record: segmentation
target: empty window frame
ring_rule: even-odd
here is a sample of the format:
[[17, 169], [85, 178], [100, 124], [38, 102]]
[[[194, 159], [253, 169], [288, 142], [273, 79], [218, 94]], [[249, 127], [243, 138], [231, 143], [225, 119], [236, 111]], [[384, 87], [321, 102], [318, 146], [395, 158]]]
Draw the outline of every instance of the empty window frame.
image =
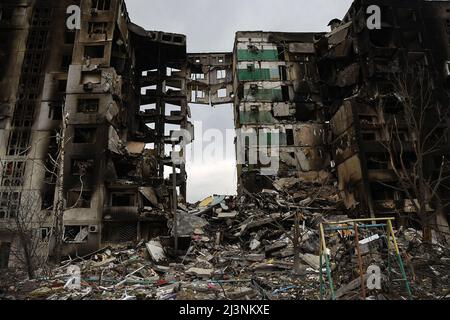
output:
[[100, 11], [105, 11], [110, 10], [111, 4], [111, 0], [92, 0], [92, 4], [91, 8], [94, 9], [96, 9]]
[[92, 128], [78, 127], [80, 128], [75, 128], [74, 133], [74, 138], [73, 142], [78, 144], [91, 144], [95, 143], [96, 140], [97, 128]]
[[191, 79], [194, 80], [204, 80], [205, 78], [205, 74], [201, 73], [192, 73], [191, 75]]
[[78, 100], [77, 111], [79, 113], [97, 113], [99, 108], [99, 99], [80, 99]]
[[1, 181], [1, 186], [6, 186], [15, 187], [22, 186], [24, 177], [25, 169], [25, 161], [1, 161], [1, 174], [2, 172]]
[[8, 156], [26, 156], [27, 152], [30, 147], [30, 143], [31, 131], [28, 129], [15, 129], [10, 132], [8, 146], [8, 150], [7, 152]]
[[88, 58], [92, 58], [94, 59], [99, 58], [103, 58], [104, 56], [105, 50], [105, 46], [103, 45], [88, 45], [90, 46], [85, 46], [84, 51], [84, 56]]
[[89, 22], [88, 31], [89, 35], [91, 36], [97, 34], [106, 35], [107, 33], [108, 23], [106, 22]]
[[132, 193], [112, 193], [111, 196], [111, 206], [114, 207], [132, 207], [136, 206], [136, 194]]
[[225, 88], [221, 88], [223, 89], [219, 89], [217, 92], [218, 99], [219, 98], [226, 98], [227, 96], [227, 89]]
[[18, 214], [20, 209], [20, 200], [21, 196], [20, 192], [0, 192], [0, 220], [3, 219], [11, 219], [16, 218]]
[[193, 90], [192, 92], [191, 101], [193, 102], [197, 102], [195, 101], [201, 100], [206, 98], [206, 92], [201, 90]]
[[217, 75], [217, 79], [225, 79], [226, 77], [226, 70], [220, 69], [222, 70], [217, 70], [216, 77]]
[[81, 191], [82, 190], [76, 191], [73, 190], [68, 192], [67, 199], [67, 206], [70, 208], [89, 208], [91, 207], [91, 203], [92, 193], [89, 191], [85, 190]]
[[88, 235], [89, 234], [88, 227], [87, 225], [81, 225], [77, 226], [64, 226], [64, 234], [63, 236], [64, 242], [69, 243], [83, 243], [87, 241]]
[[85, 71], [87, 72], [82, 72], [81, 79], [81, 83], [82, 85], [93, 84], [100, 84], [101, 82], [102, 76], [102, 72], [100, 71]]

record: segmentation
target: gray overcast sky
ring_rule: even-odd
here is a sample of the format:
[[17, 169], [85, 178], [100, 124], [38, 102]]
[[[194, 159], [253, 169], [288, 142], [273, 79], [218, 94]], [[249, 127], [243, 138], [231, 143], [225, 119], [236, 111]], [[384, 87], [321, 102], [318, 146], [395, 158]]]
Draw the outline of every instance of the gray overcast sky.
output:
[[[327, 23], [332, 19], [337, 18], [342, 19], [350, 6], [352, 0], [223, 0], [126, 0], [129, 13], [132, 21], [146, 29], [185, 34], [187, 38], [187, 44], [188, 52], [231, 52], [233, 48], [235, 31], [276, 31], [295, 32], [328, 31]], [[220, 162], [191, 161], [187, 164], [188, 174], [188, 201], [193, 202], [213, 194], [233, 194], [236, 190], [236, 173], [234, 155], [229, 155]], [[233, 120], [232, 107], [228, 105], [212, 108], [207, 106], [191, 105], [192, 117], [191, 121], [201, 121], [204, 128], [215, 128], [223, 131], [233, 127]], [[189, 151], [195, 150], [201, 138], [196, 132], [196, 141]], [[228, 148], [232, 145], [234, 141], [226, 141]]]

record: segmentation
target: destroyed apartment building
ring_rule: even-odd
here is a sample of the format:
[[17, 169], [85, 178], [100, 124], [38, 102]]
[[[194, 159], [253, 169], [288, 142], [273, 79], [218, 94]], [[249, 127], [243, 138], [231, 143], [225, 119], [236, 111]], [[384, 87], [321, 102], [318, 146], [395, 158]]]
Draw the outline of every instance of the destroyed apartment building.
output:
[[[317, 211], [326, 210], [356, 218], [377, 218], [396, 217], [396, 226], [419, 227], [407, 218], [424, 212], [437, 214], [434, 222], [426, 222], [448, 235], [450, 158], [448, 93], [450, 74], [450, 3], [446, 1], [400, 0], [355, 0], [343, 19], [331, 19], [329, 32], [293, 32], [237, 31], [233, 52], [188, 53], [185, 35], [146, 30], [131, 22], [123, 0], [0, 0], [0, 268], [16, 263], [10, 253], [18, 247], [16, 218], [26, 212], [43, 218], [30, 221], [39, 238], [44, 256], [55, 244], [55, 220], [62, 207], [62, 254], [83, 256], [114, 244], [137, 243], [172, 234], [174, 201], [182, 213], [181, 221], [193, 219], [217, 205], [221, 207], [217, 220], [246, 216], [241, 225], [227, 221], [235, 239], [246, 236], [255, 250], [261, 243], [260, 233], [253, 230], [278, 218], [291, 221], [294, 214], [274, 212], [288, 208], [274, 194], [280, 193], [296, 200], [314, 188], [319, 189], [321, 208], [310, 207], [315, 198], [300, 199], [313, 213], [308, 219], [317, 227]], [[244, 153], [244, 163], [238, 163], [238, 198], [215, 196], [197, 206], [191, 216], [186, 203], [187, 177], [185, 165], [172, 160], [182, 146], [194, 140], [189, 104], [218, 105], [232, 104], [237, 134], [253, 132], [266, 137], [253, 143], [235, 144]], [[279, 168], [274, 175], [261, 174], [266, 164], [250, 162], [252, 151], [270, 147], [275, 137], [279, 144]], [[66, 28], [66, 8], [78, 4], [81, 9], [81, 29], [72, 31]], [[381, 29], [368, 28], [366, 8], [372, 4], [381, 7]], [[284, 256], [286, 233], [278, 230], [271, 235], [285, 238], [268, 247], [267, 252]], [[251, 214], [265, 204], [270, 216], [254, 221]], [[191, 133], [191, 140], [174, 139], [171, 134], [182, 129]], [[342, 204], [339, 208], [332, 192], [325, 201], [324, 192], [336, 187]], [[206, 241], [201, 222], [195, 236]], [[218, 231], [215, 247], [219, 246], [224, 234]], [[305, 257], [316, 270], [318, 263]], [[280, 263], [277, 267], [286, 268], [293, 265]], [[250, 256], [261, 263], [261, 256]]]
[[[186, 90], [186, 78], [187, 64], [185, 35], [147, 31], [131, 23], [124, 2], [113, 0], [65, 1], [1, 1], [0, 7], [1, 103], [0, 113], [1, 203], [0, 207], [2, 258], [14, 245], [14, 219], [30, 212], [45, 214], [47, 219], [34, 222], [42, 242], [48, 242], [54, 223], [53, 216], [59, 201], [58, 189], [63, 187], [64, 215], [63, 220], [64, 254], [90, 252], [105, 244], [148, 239], [165, 232], [168, 221], [163, 211], [170, 210], [171, 185], [164, 179], [164, 167], [173, 165], [164, 148], [173, 144], [167, 129], [168, 123], [184, 129], [190, 129]], [[72, 31], [65, 28], [67, 7], [74, 4], [81, 5], [81, 29]], [[176, 184], [181, 196], [185, 199], [186, 189], [186, 173], [183, 165], [177, 165]], [[65, 175], [61, 186], [58, 179], [60, 170]], [[8, 264], [2, 259], [2, 266]]]

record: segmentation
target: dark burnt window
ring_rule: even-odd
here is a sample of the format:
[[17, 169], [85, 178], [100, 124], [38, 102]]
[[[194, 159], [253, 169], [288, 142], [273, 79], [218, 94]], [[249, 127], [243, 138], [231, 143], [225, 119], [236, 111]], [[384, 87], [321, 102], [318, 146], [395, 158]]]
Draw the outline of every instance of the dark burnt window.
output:
[[14, 12], [14, 8], [0, 8], [0, 22], [11, 22]]
[[65, 71], [69, 70], [70, 65], [72, 61], [72, 56], [70, 55], [63, 55], [61, 59], [61, 70]]
[[91, 144], [95, 143], [96, 139], [97, 128], [86, 128], [80, 127], [82, 128], [75, 128], [74, 137], [74, 143], [87, 144]]
[[294, 139], [294, 133], [293, 129], [287, 129], [286, 131], [287, 145], [289, 146], [293, 146], [295, 144]]
[[17, 216], [18, 213], [20, 209], [20, 198], [21, 196], [19, 192], [0, 192], [0, 220], [3, 219], [11, 219]]
[[370, 187], [373, 199], [376, 201], [380, 201], [393, 200], [395, 199], [394, 189], [389, 188], [382, 184], [375, 182], [371, 183], [370, 182]]
[[64, 229], [64, 242], [73, 243], [82, 243], [87, 241], [88, 233], [88, 226], [86, 225], [80, 225], [76, 226], [65, 226]]
[[289, 91], [289, 87], [287, 86], [283, 86], [281, 87], [282, 93], [282, 100], [285, 101], [290, 101]]
[[49, 119], [56, 120], [62, 120], [62, 118], [63, 108], [62, 103], [51, 103], [49, 107], [49, 116], [48, 114]]
[[19, 102], [16, 108], [14, 109], [13, 124], [16, 127], [28, 127], [32, 126], [34, 118], [35, 108], [35, 103], [29, 102], [25, 103], [20, 101]]
[[92, 0], [92, 9], [96, 9], [101, 11], [105, 11], [110, 10], [111, 2], [111, 0]]
[[91, 46], [85, 46], [84, 55], [85, 57], [94, 58], [103, 58], [104, 56], [105, 50], [105, 46], [103, 45], [95, 45]]
[[57, 89], [59, 93], [63, 93], [66, 92], [67, 82], [67, 80], [58, 80], [58, 82]]
[[78, 100], [77, 111], [79, 113], [97, 113], [99, 108], [99, 99], [80, 99]]
[[136, 195], [133, 193], [112, 193], [111, 196], [111, 206], [114, 207], [132, 207], [136, 205]]
[[72, 190], [74, 191], [69, 191], [67, 197], [67, 206], [70, 208], [90, 208], [91, 206], [91, 201], [92, 195], [90, 191], [85, 190], [81, 191], [81, 190], [76, 191]]
[[24, 177], [25, 169], [25, 161], [4, 161], [0, 163], [1, 169], [1, 186], [14, 187], [22, 186]]
[[284, 46], [277, 46], [277, 48], [278, 60], [283, 61], [285, 60], [285, 50]]
[[287, 73], [286, 66], [279, 66], [280, 79], [281, 81], [285, 81], [289, 80], [287, 78]]

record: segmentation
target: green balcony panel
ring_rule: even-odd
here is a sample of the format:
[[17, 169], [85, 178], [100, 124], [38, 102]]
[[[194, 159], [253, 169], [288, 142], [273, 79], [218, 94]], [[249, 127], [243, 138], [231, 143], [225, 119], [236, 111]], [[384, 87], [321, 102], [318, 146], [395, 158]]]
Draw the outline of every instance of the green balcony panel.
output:
[[240, 81], [257, 81], [259, 80], [264, 81], [275, 80], [280, 80], [280, 76], [279, 71], [278, 69], [256, 69], [252, 70], [246, 69], [239, 69], [238, 72], [238, 76]]
[[280, 89], [258, 89], [256, 92], [252, 94], [250, 89], [246, 89], [245, 91], [244, 89], [244, 101], [257, 101], [278, 102], [282, 102], [283, 100], [282, 90]]
[[244, 49], [239, 49], [238, 52], [238, 61], [278, 61], [278, 51], [276, 50], [264, 50], [256, 52], [252, 52], [248, 50]]

